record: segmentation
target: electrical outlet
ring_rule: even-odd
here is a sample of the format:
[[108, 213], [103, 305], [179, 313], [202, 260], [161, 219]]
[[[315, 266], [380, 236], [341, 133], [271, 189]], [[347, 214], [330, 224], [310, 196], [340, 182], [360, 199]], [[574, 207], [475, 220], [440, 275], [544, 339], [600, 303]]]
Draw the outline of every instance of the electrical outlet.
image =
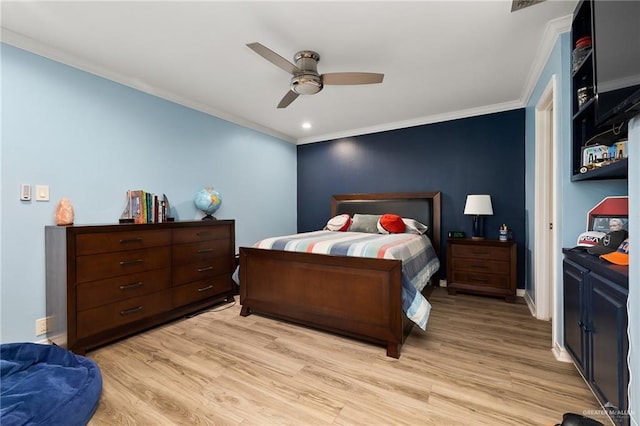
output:
[[48, 331], [48, 323], [49, 317], [44, 317], [46, 318], [41, 318], [36, 320], [36, 336], [39, 336], [47, 333]]
[[444, 279], [440, 279], [439, 282], [439, 287], [447, 287], [447, 281]]

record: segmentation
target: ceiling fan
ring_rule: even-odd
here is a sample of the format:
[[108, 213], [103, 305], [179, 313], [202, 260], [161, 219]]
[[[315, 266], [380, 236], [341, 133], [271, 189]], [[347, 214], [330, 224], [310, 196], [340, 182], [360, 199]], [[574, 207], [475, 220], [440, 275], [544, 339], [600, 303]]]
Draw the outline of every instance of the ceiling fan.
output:
[[322, 90], [324, 85], [352, 85], [381, 83], [385, 74], [361, 72], [346, 72], [319, 74], [317, 70], [317, 64], [320, 59], [319, 54], [313, 51], [307, 50], [300, 51], [295, 54], [294, 59], [295, 65], [262, 44], [256, 42], [247, 44], [248, 47], [264, 58], [292, 75], [290, 89], [281, 100], [277, 107], [280, 108], [285, 108], [295, 100], [300, 95], [310, 95], [315, 94]]

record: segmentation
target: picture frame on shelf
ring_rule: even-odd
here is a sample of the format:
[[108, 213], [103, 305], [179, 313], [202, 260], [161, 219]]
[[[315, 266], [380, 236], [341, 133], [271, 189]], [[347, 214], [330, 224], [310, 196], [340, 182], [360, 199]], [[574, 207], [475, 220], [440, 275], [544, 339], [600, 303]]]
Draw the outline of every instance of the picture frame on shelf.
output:
[[617, 230], [628, 230], [628, 216], [591, 216], [590, 230], [604, 232], [606, 233]]

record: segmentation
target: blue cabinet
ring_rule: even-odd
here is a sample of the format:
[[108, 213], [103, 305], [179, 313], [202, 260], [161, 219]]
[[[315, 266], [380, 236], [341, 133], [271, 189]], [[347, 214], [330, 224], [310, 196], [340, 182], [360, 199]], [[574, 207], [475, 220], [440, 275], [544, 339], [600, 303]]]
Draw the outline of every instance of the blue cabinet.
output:
[[628, 347], [627, 325], [628, 267], [614, 265], [581, 251], [564, 250], [565, 256], [563, 263], [564, 327], [565, 347], [573, 359], [576, 366], [602, 405], [608, 413], [616, 425], [629, 425], [627, 389], [629, 378], [627, 361]]
[[565, 259], [563, 264], [564, 278], [564, 319], [565, 347], [574, 360], [583, 377], [587, 377], [588, 373], [586, 369], [586, 360], [590, 335], [587, 331], [585, 324], [588, 324], [587, 310], [586, 277], [589, 271], [574, 262]]
[[614, 282], [592, 271], [589, 275], [591, 291], [591, 332], [592, 345], [590, 382], [594, 391], [601, 401], [613, 408], [628, 408], [627, 397], [628, 371], [627, 359], [628, 349], [627, 320], [627, 306], [628, 290]]

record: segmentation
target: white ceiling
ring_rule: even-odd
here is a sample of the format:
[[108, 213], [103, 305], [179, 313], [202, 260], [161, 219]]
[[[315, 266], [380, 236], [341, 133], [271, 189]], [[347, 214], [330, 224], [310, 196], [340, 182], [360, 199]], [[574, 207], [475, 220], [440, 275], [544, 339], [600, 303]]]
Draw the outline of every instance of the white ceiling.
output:
[[[158, 96], [298, 144], [386, 130], [523, 107], [560, 32], [567, 31], [577, 0], [549, 0], [511, 13], [511, 0], [439, 1], [343, 1], [233, 2], [209, 1], [66, 1], [1, 1], [2, 41]], [[290, 75], [245, 47], [249, 42], [260, 42], [290, 61], [298, 50], [314, 50], [320, 54], [319, 73], [353, 71], [385, 73], [383, 84], [351, 86], [327, 86], [317, 95], [301, 96], [285, 109], [275, 108], [288, 89]], [[300, 127], [305, 120], [312, 124], [311, 130]]]

